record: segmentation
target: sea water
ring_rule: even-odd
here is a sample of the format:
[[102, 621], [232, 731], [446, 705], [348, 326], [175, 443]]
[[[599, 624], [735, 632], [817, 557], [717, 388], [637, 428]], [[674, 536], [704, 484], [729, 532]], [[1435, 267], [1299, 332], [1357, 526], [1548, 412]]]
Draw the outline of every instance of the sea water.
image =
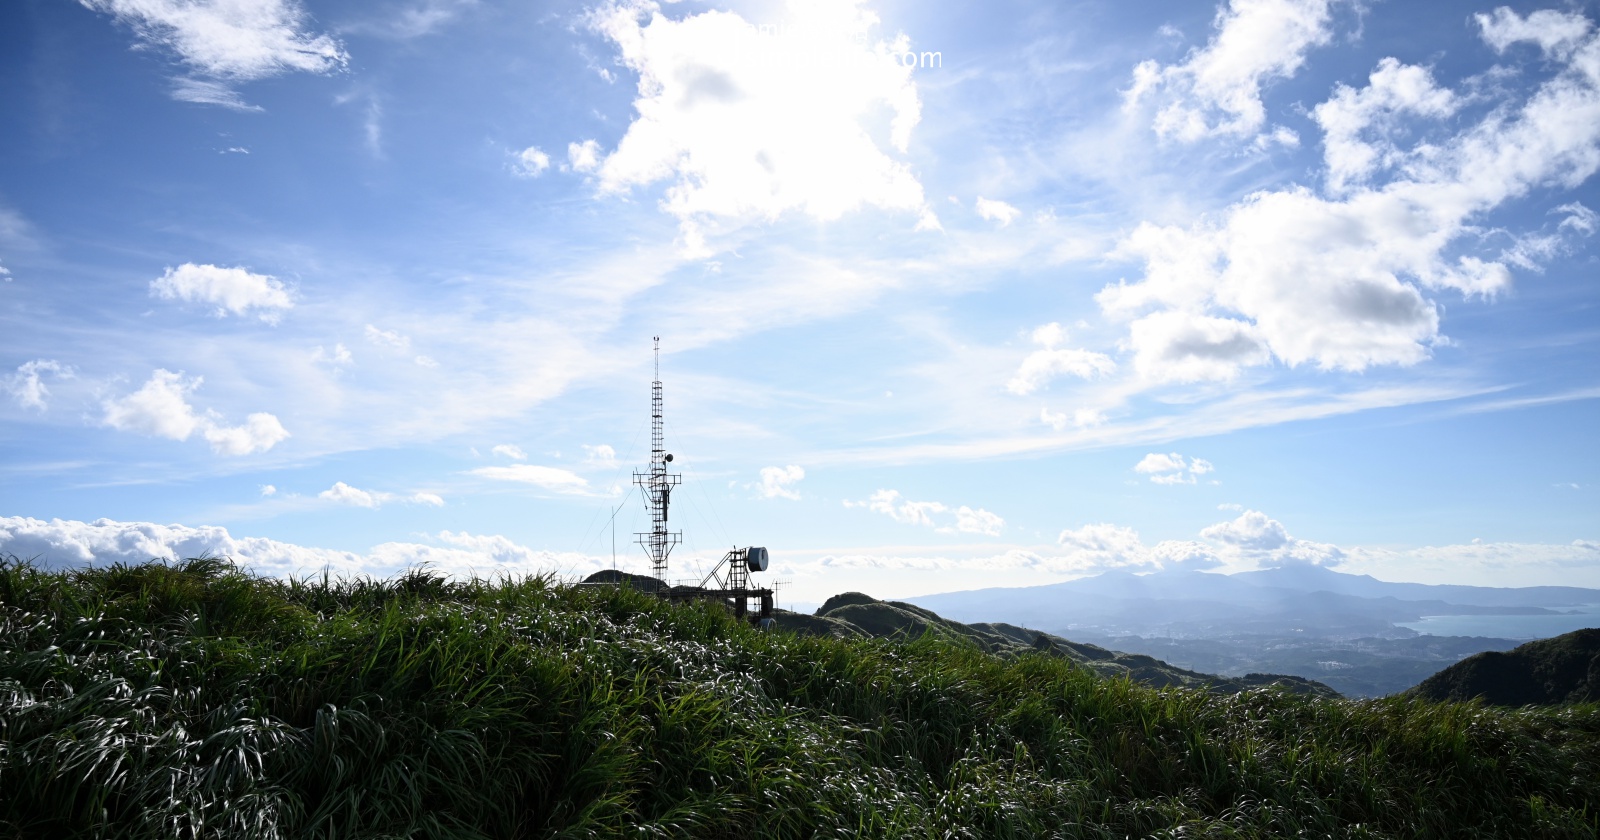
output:
[[1426, 616], [1418, 621], [1398, 624], [1424, 635], [1447, 636], [1473, 636], [1519, 640], [1541, 639], [1561, 635], [1578, 629], [1600, 627], [1600, 603], [1569, 608], [1553, 608], [1558, 611], [1574, 614], [1540, 615], [1460, 615]]

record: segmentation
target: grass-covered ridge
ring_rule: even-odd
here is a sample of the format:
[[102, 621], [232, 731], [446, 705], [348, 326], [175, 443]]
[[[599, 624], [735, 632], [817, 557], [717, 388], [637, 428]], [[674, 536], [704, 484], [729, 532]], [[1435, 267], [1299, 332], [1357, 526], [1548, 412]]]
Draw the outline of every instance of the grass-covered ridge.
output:
[[1040, 654], [1003, 659], [951, 641], [844, 640], [758, 632], [707, 605], [674, 607], [628, 588], [572, 588], [543, 579], [453, 584], [419, 571], [390, 581], [257, 579], [218, 560], [51, 573], [0, 561], [0, 837], [1199, 837], [1595, 837], [1600, 804], [1600, 708], [1590, 705], [1522, 712], [1400, 698], [1345, 702], [1265, 690], [1222, 695], [1103, 679], [1063, 658]]

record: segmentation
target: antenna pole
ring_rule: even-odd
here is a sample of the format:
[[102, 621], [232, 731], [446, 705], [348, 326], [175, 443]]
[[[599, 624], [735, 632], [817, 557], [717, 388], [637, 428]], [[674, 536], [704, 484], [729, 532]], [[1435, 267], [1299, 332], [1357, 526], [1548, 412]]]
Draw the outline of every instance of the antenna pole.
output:
[[651, 518], [651, 531], [636, 534], [638, 543], [645, 549], [651, 560], [653, 577], [665, 587], [669, 553], [680, 542], [681, 532], [667, 531], [668, 513], [672, 489], [681, 482], [681, 475], [667, 473], [667, 465], [673, 458], [664, 449], [664, 426], [662, 384], [660, 377], [659, 336], [654, 338], [654, 366], [655, 378], [652, 384], [652, 453], [648, 472], [634, 472], [634, 480], [643, 492], [644, 501]]

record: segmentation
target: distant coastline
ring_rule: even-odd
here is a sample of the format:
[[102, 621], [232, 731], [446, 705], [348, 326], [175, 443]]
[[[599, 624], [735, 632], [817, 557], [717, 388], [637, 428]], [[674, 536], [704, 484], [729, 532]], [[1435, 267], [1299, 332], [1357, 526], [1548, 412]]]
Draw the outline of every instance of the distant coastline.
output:
[[1586, 604], [1571, 611], [1545, 615], [1451, 615], [1425, 616], [1417, 621], [1396, 624], [1424, 635], [1500, 638], [1518, 640], [1542, 639], [1561, 635], [1580, 629], [1600, 626], [1600, 604]]

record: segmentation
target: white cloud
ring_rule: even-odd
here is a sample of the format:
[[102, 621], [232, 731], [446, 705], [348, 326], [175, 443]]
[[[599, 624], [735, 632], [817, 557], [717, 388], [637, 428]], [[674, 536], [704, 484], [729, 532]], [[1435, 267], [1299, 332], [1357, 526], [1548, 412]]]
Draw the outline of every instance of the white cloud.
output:
[[332, 352], [319, 345], [313, 352], [311, 357], [313, 362], [330, 364], [335, 367], [347, 366], [353, 363], [353, 356], [348, 348], [343, 343], [336, 343]]
[[758, 490], [761, 497], [766, 499], [781, 498], [799, 501], [800, 495], [792, 487], [805, 477], [805, 471], [799, 465], [790, 465], [783, 467], [765, 467], [760, 470], [761, 484]]
[[1155, 561], [1134, 529], [1107, 523], [1099, 523], [1062, 531], [1057, 540], [1065, 550], [1063, 569], [1069, 571], [1105, 570], [1130, 567], [1155, 566]]
[[1040, 418], [1042, 422], [1059, 431], [1065, 429], [1069, 424], [1078, 428], [1088, 428], [1104, 424], [1108, 419], [1104, 413], [1098, 410], [1087, 408], [1081, 408], [1074, 410], [1070, 416], [1065, 412], [1055, 412], [1046, 407], [1041, 410]]
[[527, 464], [516, 464], [507, 466], [485, 467], [469, 470], [470, 474], [493, 480], [529, 484], [559, 493], [571, 495], [591, 495], [587, 481], [571, 471], [559, 468]]
[[406, 496], [388, 492], [363, 490], [341, 482], [336, 482], [333, 486], [318, 494], [318, 498], [332, 503], [374, 509], [396, 501], [437, 507], [445, 505], [443, 498], [433, 493], [419, 492]]
[[288, 72], [324, 73], [344, 67], [348, 58], [341, 45], [327, 34], [313, 34], [306, 29], [308, 15], [297, 0], [79, 0], [87, 8], [109, 14], [132, 29], [143, 44], [171, 51], [200, 78], [178, 78], [174, 96], [182, 100], [249, 109], [223, 83], [256, 80]]
[[282, 283], [272, 276], [252, 273], [244, 269], [186, 263], [176, 268], [168, 268], [163, 275], [150, 283], [150, 295], [163, 299], [214, 305], [216, 318], [231, 314], [243, 316], [253, 309], [264, 322], [276, 323], [283, 313], [294, 305], [291, 293]]
[[552, 573], [573, 577], [609, 566], [609, 560], [580, 554], [543, 551], [522, 546], [505, 537], [443, 531], [431, 538], [439, 544], [389, 542], [374, 546], [367, 554], [295, 545], [257, 537], [232, 537], [225, 528], [214, 526], [195, 527], [102, 519], [91, 522], [55, 519], [47, 521], [23, 517], [0, 517], [0, 551], [23, 558], [37, 558], [41, 567], [53, 569], [144, 562], [154, 558], [177, 559], [204, 556], [228, 557], [258, 573], [279, 576], [302, 576], [328, 569], [337, 574], [391, 575], [422, 565], [454, 578], [487, 577], [499, 573], [518, 575]]
[[531, 146], [513, 154], [513, 167], [516, 174], [524, 177], [535, 178], [545, 172], [550, 166], [550, 159], [548, 155], [536, 147]]
[[356, 488], [342, 482], [336, 482], [332, 487], [318, 494], [318, 498], [335, 503], [374, 509], [380, 505], [388, 494], [376, 494]]
[[1111, 373], [1115, 370], [1115, 363], [1106, 355], [1086, 350], [1057, 348], [1056, 345], [1065, 340], [1066, 334], [1058, 323], [1050, 323], [1035, 329], [1031, 335], [1033, 342], [1042, 347], [1025, 357], [1014, 376], [1007, 382], [1007, 390], [1014, 394], [1025, 395], [1032, 393], [1060, 375], [1072, 375], [1087, 379]]
[[705, 237], [721, 224], [773, 219], [794, 210], [825, 221], [868, 206], [917, 214], [921, 228], [938, 226], [907, 163], [886, 155], [872, 129], [886, 116], [888, 145], [905, 154], [922, 109], [910, 67], [902, 61], [911, 44], [903, 37], [891, 42], [871, 37], [878, 19], [857, 0], [791, 0], [783, 27], [758, 28], [732, 12], [712, 11], [670, 19], [652, 2], [608, 6], [593, 18], [593, 26], [616, 44], [624, 64], [639, 75], [636, 118], [615, 150], [599, 164], [601, 192], [614, 193], [670, 179], [662, 205], [680, 221], [685, 249], [696, 254], [706, 253]]
[[977, 197], [975, 204], [976, 210], [979, 216], [987, 220], [999, 222], [1002, 227], [1007, 226], [1022, 213], [1018, 208], [1003, 201]]
[[105, 401], [103, 423], [118, 430], [184, 441], [197, 431], [210, 443], [214, 452], [224, 455], [237, 456], [267, 451], [290, 436], [275, 416], [268, 413], [251, 413], [243, 426], [226, 426], [215, 412], [196, 414], [187, 397], [202, 385], [202, 377], [186, 378], [183, 373], [157, 369], [140, 389], [126, 396]]
[[416, 355], [413, 360], [416, 365], [427, 368], [436, 368], [440, 365], [436, 360], [429, 356], [425, 355]]
[[274, 485], [269, 484], [265, 484], [260, 486], [260, 494], [264, 497], [269, 497], [277, 494], [278, 490]]
[[460, 16], [462, 12], [479, 4], [479, 0], [422, 0], [399, 10], [396, 15], [386, 10], [380, 11], [372, 19], [356, 21], [342, 21], [339, 30], [344, 33], [356, 33], [391, 39], [408, 40], [432, 34], [448, 23]]
[[897, 490], [880, 489], [866, 500], [857, 502], [845, 500], [844, 506], [850, 508], [865, 508], [889, 517], [896, 522], [933, 528], [942, 533], [964, 532], [999, 536], [1005, 521], [997, 515], [980, 508], [976, 509], [965, 506], [954, 508], [938, 501], [921, 502], [904, 499]]
[[1297, 565], [1334, 566], [1344, 562], [1347, 554], [1336, 546], [1308, 541], [1291, 536], [1282, 523], [1257, 510], [1244, 510], [1237, 518], [1205, 528], [1200, 532], [1201, 538], [1222, 544], [1225, 550], [1232, 550], [1232, 562], [1243, 565], [1252, 564], [1266, 566]]
[[186, 379], [181, 372], [175, 373], [159, 368], [139, 390], [120, 399], [108, 400], [105, 404], [104, 422], [116, 429], [181, 441], [187, 440], [200, 424], [200, 420], [187, 400], [188, 395], [200, 386], [202, 378]]
[[366, 324], [364, 332], [365, 340], [374, 345], [388, 348], [403, 352], [410, 349], [410, 338], [396, 331], [382, 330], [371, 324]]
[[585, 454], [585, 463], [593, 466], [610, 469], [614, 469], [618, 464], [614, 448], [607, 444], [591, 445], [586, 445], [581, 446]]
[[[1445, 138], [1422, 137], [1410, 148], [1386, 147], [1381, 154], [1393, 160], [1394, 179], [1330, 200], [1302, 187], [1254, 193], [1212, 220], [1184, 228], [1143, 224], [1119, 245], [1118, 255], [1144, 262], [1144, 278], [1107, 286], [1096, 297], [1107, 315], [1130, 321], [1128, 344], [1140, 374], [1158, 380], [1226, 379], [1275, 358], [1287, 364], [1358, 371], [1377, 365], [1411, 365], [1426, 359], [1440, 339], [1440, 309], [1422, 290], [1452, 290], [1468, 296], [1491, 297], [1510, 286], [1510, 273], [1503, 261], [1460, 253], [1462, 240], [1483, 242], [1490, 233], [1473, 225], [1476, 217], [1539, 186], [1577, 186], [1600, 169], [1600, 57], [1600, 44], [1591, 32], [1565, 65], [1523, 102], [1506, 102], [1483, 118]], [[1440, 101], [1436, 90], [1413, 76], [1416, 101]], [[1351, 101], [1366, 101], [1367, 91], [1357, 91]]]
[[258, 411], [247, 416], [245, 425], [231, 427], [218, 424], [213, 416], [204, 417], [202, 432], [204, 437], [218, 454], [238, 456], [267, 451], [290, 436], [275, 415]]
[[1587, 40], [1593, 24], [1581, 14], [1539, 9], [1524, 18], [1503, 5], [1491, 14], [1478, 14], [1474, 15], [1485, 41], [1498, 52], [1503, 52], [1516, 43], [1529, 42], [1538, 44], [1545, 53], [1566, 59]]
[[[1363, 183], [1375, 172], [1402, 162], [1406, 156], [1389, 135], [1400, 127], [1399, 117], [1409, 115], [1443, 118], [1455, 113], [1461, 103], [1451, 90], [1437, 87], [1428, 68], [1402, 64], [1394, 58], [1384, 58], [1370, 75], [1367, 86], [1358, 90], [1343, 84], [1336, 85], [1333, 97], [1313, 108], [1312, 117], [1323, 129], [1329, 189], [1341, 193], [1351, 185]], [[1363, 139], [1363, 134], [1371, 132], [1378, 134], [1371, 142]]]
[[999, 536], [1004, 526], [1004, 520], [999, 516], [991, 512], [981, 509], [975, 509], [965, 506], [961, 506], [955, 510], [956, 517], [955, 530], [960, 532]]
[[1201, 537], [1246, 549], [1271, 550], [1282, 548], [1290, 543], [1291, 538], [1282, 524], [1259, 511], [1247, 510], [1234, 520], [1214, 525], [1202, 530]]
[[568, 143], [568, 167], [573, 171], [583, 173], [594, 172], [599, 166], [600, 162], [601, 150], [596, 140], [591, 139], [578, 143]]
[[43, 411], [47, 409], [47, 398], [51, 395], [43, 380], [43, 375], [47, 373], [58, 379], [73, 379], [75, 374], [71, 367], [54, 360], [36, 359], [18, 366], [16, 373], [6, 379], [5, 386], [7, 391], [11, 393], [22, 407]]
[[175, 100], [200, 104], [216, 105], [243, 112], [262, 112], [263, 108], [245, 101], [240, 93], [227, 83], [187, 77], [179, 77], [172, 80], [171, 96]]
[[1161, 137], [1190, 142], [1217, 135], [1247, 136], [1259, 132], [1267, 120], [1260, 93], [1266, 83], [1291, 77], [1301, 68], [1310, 49], [1328, 43], [1332, 36], [1330, 11], [1336, 0], [1233, 0], [1217, 13], [1214, 37], [1203, 47], [1191, 51], [1180, 64], [1164, 66], [1153, 60], [1138, 64], [1125, 102], [1128, 109], [1133, 111], [1149, 100], [1156, 104], [1153, 126]]
[[1600, 215], [1579, 202], [1572, 202], [1553, 209], [1551, 213], [1562, 213], [1566, 216], [1558, 225], [1559, 230], [1572, 230], [1585, 236], [1594, 234], [1600, 227]]
[[526, 452], [520, 447], [514, 444], [502, 444], [492, 447], [491, 453], [513, 460], [521, 461], [527, 458]]
[[1193, 458], [1186, 463], [1184, 456], [1178, 453], [1149, 453], [1133, 468], [1137, 472], [1150, 475], [1150, 479], [1153, 483], [1170, 485], [1181, 484], [1195, 484], [1198, 476], [1211, 472], [1214, 468], [1210, 462], [1203, 459]]

